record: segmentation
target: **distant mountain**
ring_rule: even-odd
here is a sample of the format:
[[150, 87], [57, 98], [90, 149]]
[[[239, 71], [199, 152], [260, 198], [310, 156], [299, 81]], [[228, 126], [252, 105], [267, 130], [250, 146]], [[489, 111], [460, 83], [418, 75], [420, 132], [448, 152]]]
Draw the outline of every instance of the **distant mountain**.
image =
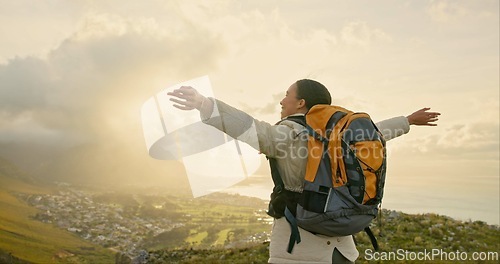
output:
[[35, 183], [37, 181], [27, 173], [18, 168], [17, 166], [5, 159], [1, 157], [0, 158], [0, 175], [11, 178], [29, 182], [31, 183]]
[[[115, 142], [106, 144], [88, 143], [63, 149], [47, 148], [42, 145], [35, 145], [27, 146], [20, 144], [5, 146], [0, 146], [0, 155], [3, 161], [10, 161], [30, 173], [31, 177], [17, 172], [11, 173], [17, 177], [29, 178], [51, 183], [55, 181], [92, 186], [100, 186], [105, 188], [123, 186], [151, 186], [162, 187], [167, 191], [181, 192], [186, 193], [190, 192], [189, 185], [182, 162], [176, 161], [155, 160], [148, 155], [143, 145], [135, 144], [119, 144]], [[6, 166], [5, 170], [16, 170], [11, 166]]]

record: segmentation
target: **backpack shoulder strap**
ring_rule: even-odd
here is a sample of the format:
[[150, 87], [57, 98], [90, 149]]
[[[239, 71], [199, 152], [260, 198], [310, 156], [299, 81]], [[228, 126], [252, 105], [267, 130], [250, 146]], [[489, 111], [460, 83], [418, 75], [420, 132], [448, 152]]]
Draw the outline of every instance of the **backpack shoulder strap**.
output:
[[304, 115], [296, 115], [292, 116], [289, 116], [287, 117], [283, 120], [279, 122], [279, 123], [285, 120], [289, 120], [297, 123], [305, 127], [307, 126], [306, 121], [306, 119]]
[[283, 181], [278, 169], [277, 162], [275, 158], [271, 158], [266, 156], [267, 160], [268, 159], [271, 171], [271, 173], [272, 179], [274, 184], [273, 193], [280, 193], [285, 189]]
[[376, 238], [369, 226], [367, 226], [364, 230], [369, 237], [370, 240], [375, 251], [377, 251], [379, 250], [379, 246]]

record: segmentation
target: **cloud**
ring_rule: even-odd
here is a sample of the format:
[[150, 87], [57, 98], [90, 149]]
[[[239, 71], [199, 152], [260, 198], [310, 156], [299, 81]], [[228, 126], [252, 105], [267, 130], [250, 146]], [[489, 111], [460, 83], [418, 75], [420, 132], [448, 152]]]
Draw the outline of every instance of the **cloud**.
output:
[[461, 1], [439, 0], [434, 0], [429, 2], [426, 12], [431, 18], [433, 20], [440, 23], [451, 23], [468, 21], [470, 23], [471, 19], [493, 19], [498, 18], [498, 1], [491, 0], [477, 1]]
[[433, 134], [417, 139], [407, 140], [394, 151], [401, 152], [414, 157], [421, 156], [429, 156], [438, 159], [456, 160], [457, 162], [461, 160], [467, 160], [484, 162], [485, 161], [493, 161], [497, 162], [500, 158], [499, 154], [500, 142], [499, 124], [494, 122], [485, 123], [483, 122], [474, 122], [467, 124], [457, 124], [449, 126], [440, 134]]
[[448, 22], [452, 20], [458, 19], [468, 14], [468, 10], [459, 3], [455, 1], [452, 2], [448, 1], [438, 0], [440, 1], [431, 1], [428, 7], [427, 12], [433, 20], [440, 22]]
[[[130, 182], [145, 174], [150, 178], [143, 183], [162, 183], [184, 173], [182, 165], [170, 162], [160, 163], [150, 160], [145, 149], [140, 120], [140, 107], [145, 100], [165, 86], [204, 74], [217, 65], [221, 56], [225, 53], [225, 43], [215, 34], [201, 27], [196, 27], [180, 19], [175, 27], [161, 27], [156, 19], [148, 17], [124, 17], [116, 14], [102, 13], [91, 13], [82, 19], [78, 30], [43, 57], [12, 57], [6, 64], [0, 65], [0, 155], [38, 176], [54, 179], [63, 178], [81, 181]], [[172, 166], [168, 173], [164, 172], [165, 166]], [[179, 30], [184, 30], [184, 34], [175, 34]], [[183, 181], [177, 178], [176, 182]]]
[[272, 96], [272, 100], [271, 102], [267, 102], [263, 107], [259, 106], [257, 107], [248, 105], [246, 102], [238, 102], [241, 106], [241, 110], [242, 110], [249, 114], [253, 116], [262, 115], [275, 115], [281, 111], [279, 110], [280, 102], [284, 96], [283, 92], [275, 94], [274, 94]]
[[[69, 132], [87, 132], [91, 135], [102, 131], [108, 119], [120, 118], [120, 113], [124, 108], [139, 105], [141, 96], [147, 96], [156, 89], [151, 80], [160, 78], [167, 79], [173, 76], [190, 76], [203, 73], [217, 63], [217, 56], [224, 52], [224, 45], [217, 36], [198, 28], [191, 28], [191, 33], [180, 37], [167, 30], [160, 28], [153, 18], [130, 19], [111, 14], [89, 14], [83, 19], [80, 29], [61, 43], [59, 47], [48, 54], [46, 59], [33, 57], [11, 59], [6, 65], [0, 65], [0, 111], [4, 126], [7, 120], [11, 120], [21, 116], [28, 117], [39, 126]], [[23, 131], [18, 134], [22, 137]]]
[[379, 42], [392, 42], [392, 37], [381, 29], [369, 27], [366, 22], [351, 22], [342, 28], [340, 34], [340, 38], [342, 42], [348, 45], [357, 46], [364, 48], [368, 48], [372, 45]]

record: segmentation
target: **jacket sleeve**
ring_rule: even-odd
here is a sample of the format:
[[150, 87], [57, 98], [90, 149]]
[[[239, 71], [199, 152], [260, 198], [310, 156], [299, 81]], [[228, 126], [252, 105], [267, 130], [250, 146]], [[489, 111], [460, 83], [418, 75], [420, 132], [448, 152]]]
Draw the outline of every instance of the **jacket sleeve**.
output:
[[398, 116], [400, 117], [395, 117], [385, 120], [376, 123], [377, 128], [378, 127], [384, 138], [387, 141], [405, 134], [409, 132], [410, 128], [410, 126], [407, 118], [403, 116]]
[[244, 142], [264, 154], [271, 157], [275, 157], [286, 154], [287, 149], [291, 142], [297, 135], [294, 121], [283, 122], [279, 125], [272, 125], [266, 122], [257, 120], [248, 114], [216, 99], [210, 98], [214, 104], [212, 113], [200, 113], [203, 122], [216, 128], [224, 132], [228, 135]]

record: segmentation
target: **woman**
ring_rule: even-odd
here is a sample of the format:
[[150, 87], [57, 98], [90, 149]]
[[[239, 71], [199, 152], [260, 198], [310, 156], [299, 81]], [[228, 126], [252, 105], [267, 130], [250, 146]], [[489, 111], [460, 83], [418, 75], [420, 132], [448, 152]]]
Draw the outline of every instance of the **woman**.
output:
[[[300, 136], [308, 133], [303, 126], [285, 118], [294, 115], [305, 115], [310, 108], [317, 104], [331, 104], [331, 97], [327, 88], [319, 82], [307, 79], [303, 79], [292, 84], [288, 89], [285, 96], [281, 101], [281, 121], [274, 125], [254, 119], [249, 115], [216, 99], [204, 97], [191, 87], [182, 87], [169, 93], [173, 97], [174, 106], [182, 110], [199, 110], [202, 121], [207, 124], [211, 125], [233, 137], [245, 142], [267, 156], [275, 158], [286, 189], [295, 192], [302, 192], [303, 181], [308, 156], [303, 154], [307, 152], [307, 136]], [[283, 217], [274, 221], [271, 237], [269, 263], [353, 263], [359, 254], [355, 246], [352, 236], [336, 237], [328, 237], [314, 234], [299, 228], [302, 242], [294, 246], [292, 254], [287, 253], [287, 249], [290, 233], [290, 226]], [[402, 116], [389, 119], [377, 124], [386, 141], [409, 132], [410, 125], [422, 125], [435, 126], [439, 113], [433, 112], [427, 112], [430, 108], [424, 108], [406, 117]]]

